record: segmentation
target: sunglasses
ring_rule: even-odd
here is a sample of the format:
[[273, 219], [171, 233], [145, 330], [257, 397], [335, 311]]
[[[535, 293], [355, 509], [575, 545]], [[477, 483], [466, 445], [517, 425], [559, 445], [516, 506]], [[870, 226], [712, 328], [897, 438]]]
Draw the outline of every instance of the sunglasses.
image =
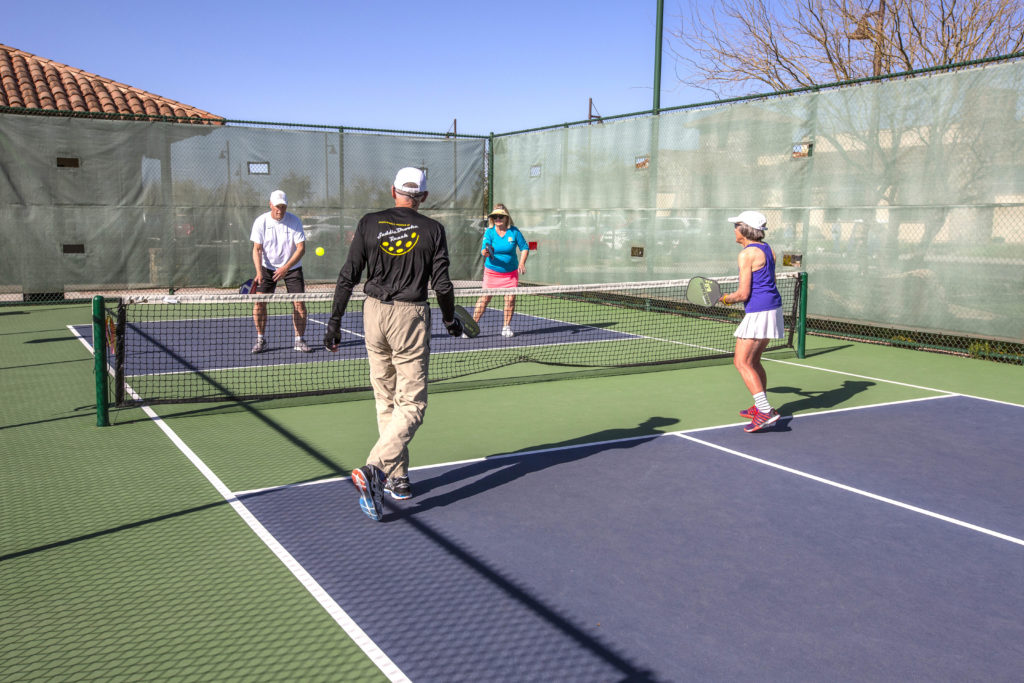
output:
[[489, 217], [493, 220], [503, 220], [507, 218], [507, 216], [503, 215], [493, 215]]

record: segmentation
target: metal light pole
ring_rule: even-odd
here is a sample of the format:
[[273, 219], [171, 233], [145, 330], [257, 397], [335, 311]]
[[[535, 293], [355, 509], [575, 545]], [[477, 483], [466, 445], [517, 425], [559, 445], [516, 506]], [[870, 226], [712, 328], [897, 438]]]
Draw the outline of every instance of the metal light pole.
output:
[[230, 149], [230, 142], [228, 139], [225, 143], [226, 147], [220, 154], [220, 158], [226, 159], [227, 175], [227, 190], [230, 194], [231, 184], [231, 172]]
[[654, 81], [653, 88], [654, 92], [653, 99], [653, 112], [656, 116], [660, 111], [661, 73], [662, 42], [663, 28], [664, 0], [657, 0], [656, 29], [655, 54]]
[[328, 135], [325, 131], [324, 136], [325, 162], [325, 176], [324, 185], [325, 189], [324, 204], [325, 208], [329, 203], [329, 156], [338, 153], [333, 145], [328, 143]]

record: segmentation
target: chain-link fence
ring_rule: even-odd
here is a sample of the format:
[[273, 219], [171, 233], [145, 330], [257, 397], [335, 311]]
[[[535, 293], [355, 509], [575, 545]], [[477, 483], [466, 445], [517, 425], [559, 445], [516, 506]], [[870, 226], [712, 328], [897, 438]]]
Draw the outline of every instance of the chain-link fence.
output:
[[486, 138], [448, 137], [438, 134], [244, 125], [199, 125], [0, 114], [0, 213], [2, 249], [8, 266], [0, 270], [0, 297], [18, 300], [50, 300], [82, 296], [92, 291], [113, 292], [152, 289], [169, 291], [200, 288], [236, 288], [253, 274], [250, 233], [254, 218], [268, 210], [270, 191], [283, 188], [289, 196], [289, 211], [303, 218], [308, 246], [302, 265], [307, 282], [335, 280], [360, 216], [392, 204], [389, 190], [397, 168], [413, 165], [427, 170], [429, 197], [423, 211], [449, 226], [454, 277], [475, 275], [479, 259], [473, 230], [483, 212]]
[[815, 332], [1020, 362], [1024, 354], [1024, 168], [1024, 60], [1009, 59], [979, 66], [666, 111], [656, 116], [645, 113], [487, 137], [237, 122], [202, 126], [156, 122], [101, 120], [0, 113], [0, 244], [8, 265], [0, 271], [0, 299], [31, 300], [140, 289], [235, 288], [252, 274], [250, 227], [273, 189], [284, 189], [306, 227], [309, 247], [302, 266], [310, 283], [334, 281], [359, 216], [390, 204], [388, 190], [396, 169], [407, 164], [427, 168], [431, 195], [424, 211], [447, 225], [455, 279], [479, 280], [482, 264], [478, 248], [489, 198], [505, 203], [532, 246], [527, 280], [544, 284], [586, 284], [734, 274], [737, 250], [727, 218], [743, 209], [758, 208], [769, 218], [768, 241], [779, 254], [782, 269], [809, 271], [808, 323]]
[[517, 223], [538, 248], [529, 261], [532, 277], [547, 283], [607, 282], [735, 273], [737, 248], [728, 218], [745, 209], [759, 209], [769, 217], [767, 238], [784, 268], [809, 271], [808, 313], [812, 331], [958, 352], [1019, 363], [1024, 355], [1024, 167], [1020, 163], [1024, 149], [1024, 60], [956, 71], [685, 109], [664, 114], [576, 124], [497, 137], [494, 142], [495, 198], [511, 207]]

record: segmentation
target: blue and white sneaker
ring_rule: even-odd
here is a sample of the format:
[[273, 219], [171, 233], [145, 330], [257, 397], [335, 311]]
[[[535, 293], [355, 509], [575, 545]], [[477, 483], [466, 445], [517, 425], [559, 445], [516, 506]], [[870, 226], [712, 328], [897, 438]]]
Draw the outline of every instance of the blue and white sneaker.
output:
[[407, 476], [403, 477], [393, 477], [388, 479], [385, 488], [385, 492], [389, 494], [394, 500], [406, 500], [412, 497], [411, 485]]
[[352, 482], [360, 492], [360, 507], [367, 516], [376, 521], [380, 521], [382, 517], [382, 501], [386, 477], [380, 469], [372, 465], [368, 464], [353, 471], [351, 475]]

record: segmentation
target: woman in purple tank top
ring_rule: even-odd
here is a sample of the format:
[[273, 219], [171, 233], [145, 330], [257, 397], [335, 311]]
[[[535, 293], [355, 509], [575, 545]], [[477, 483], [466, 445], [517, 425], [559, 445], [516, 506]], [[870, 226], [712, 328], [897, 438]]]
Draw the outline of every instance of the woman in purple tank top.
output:
[[722, 297], [721, 301], [726, 304], [745, 302], [745, 315], [734, 334], [736, 341], [733, 363], [754, 399], [754, 405], [739, 413], [752, 421], [743, 430], [753, 432], [769, 428], [779, 420], [779, 413], [771, 407], [766, 395], [766, 374], [761, 357], [770, 340], [784, 337], [784, 327], [781, 297], [775, 283], [775, 255], [771, 248], [763, 242], [767, 224], [766, 216], [756, 211], [746, 211], [728, 219], [734, 226], [735, 241], [742, 246], [738, 259], [739, 281], [737, 290]]

